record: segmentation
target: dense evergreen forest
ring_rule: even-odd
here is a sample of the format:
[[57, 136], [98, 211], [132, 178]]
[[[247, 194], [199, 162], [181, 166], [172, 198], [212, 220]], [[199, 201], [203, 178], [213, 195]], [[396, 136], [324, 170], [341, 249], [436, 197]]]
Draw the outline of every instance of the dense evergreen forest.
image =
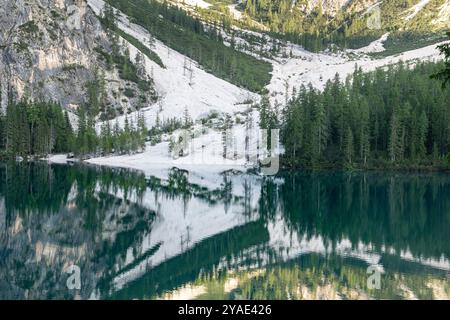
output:
[[349, 25], [353, 14], [341, 12], [333, 19], [325, 15], [320, 7], [314, 9], [311, 13], [307, 14], [292, 4], [292, 0], [247, 0], [241, 6], [245, 13], [250, 17], [261, 22], [268, 27], [273, 37], [280, 37], [289, 41], [302, 45], [308, 50], [316, 52], [326, 49], [328, 45], [333, 43], [345, 47], [360, 47], [378, 38], [381, 34], [379, 30], [368, 32], [362, 34], [358, 32], [362, 27], [362, 21]]
[[[444, 89], [449, 83], [450, 85], [450, 42], [448, 42], [438, 46], [438, 50], [441, 52], [444, 57], [444, 67], [436, 73], [431, 76], [431, 78], [436, 79], [441, 81]], [[448, 39], [450, 39], [450, 32], [447, 33]]]
[[271, 64], [235, 50], [225, 45], [218, 27], [204, 27], [199, 19], [191, 16], [181, 9], [170, 5], [166, 2], [161, 2], [154, 0], [107, 0], [107, 2], [131, 17], [133, 22], [142, 26], [158, 39], [170, 47], [196, 61], [207, 71], [218, 77], [255, 92], [262, 91], [270, 81], [272, 68]]
[[0, 115], [0, 150], [3, 150], [12, 155], [39, 154], [43, 155], [53, 152], [70, 152], [70, 142], [73, 132], [67, 113], [63, 113], [61, 107], [54, 103], [43, 103], [29, 104], [25, 102], [9, 105], [6, 111], [6, 115]]
[[119, 124], [117, 120], [113, 126], [109, 121], [105, 121], [101, 126], [100, 134], [98, 134], [95, 125], [95, 118], [91, 110], [85, 107], [80, 108], [77, 123], [77, 130], [73, 129], [67, 112], [63, 112], [63, 108], [58, 104], [50, 102], [41, 102], [33, 103], [22, 101], [18, 103], [11, 103], [8, 107], [5, 115], [0, 114], [0, 155], [6, 158], [35, 156], [45, 156], [49, 154], [66, 153], [73, 153], [81, 158], [88, 155], [123, 154], [145, 150], [145, 143], [148, 133], [142, 113], [138, 113], [136, 119], [125, 117], [123, 129]]
[[[368, 73], [364, 73], [356, 67], [353, 75], [344, 81], [337, 74], [334, 79], [327, 82], [323, 92], [308, 86], [301, 86], [279, 117], [277, 108], [272, 108], [267, 97], [263, 98], [260, 108], [262, 128], [281, 127], [282, 140], [285, 150], [283, 161], [286, 166], [302, 167], [381, 168], [441, 168], [445, 165], [450, 166], [450, 90], [441, 87], [440, 82], [429, 78], [433, 74], [445, 81], [445, 68], [435, 63], [421, 63], [412, 68], [402, 63], [398, 65]], [[158, 129], [146, 130], [143, 113], [139, 112], [135, 118], [126, 116], [122, 127], [118, 122], [104, 121], [96, 131], [95, 124], [95, 107], [81, 107], [78, 113], [77, 131], [73, 129], [67, 113], [57, 104], [50, 102], [22, 102], [9, 104], [5, 115], [0, 115], [0, 152], [5, 156], [43, 156], [53, 153], [73, 153], [81, 157], [110, 154], [126, 154], [144, 150], [149, 136], [158, 137], [163, 132], [183, 127], [183, 122], [159, 124]], [[193, 120], [186, 119], [186, 126]]]
[[[450, 90], [442, 89], [438, 81], [433, 80], [428, 77], [442, 68], [442, 64], [428, 63], [421, 63], [412, 68], [400, 62], [398, 65], [368, 73], [362, 73], [361, 69], [356, 67], [353, 75], [344, 81], [337, 74], [333, 80], [327, 82], [323, 92], [316, 90], [310, 85], [301, 87], [288, 104], [280, 124], [285, 151], [284, 160], [287, 165], [305, 167], [390, 168], [403, 168], [436, 167], [443, 166], [450, 149]], [[271, 115], [271, 109], [262, 104], [262, 114], [263, 126], [278, 126], [277, 117]]]
[[[368, 28], [367, 20], [371, 14], [362, 14], [356, 10], [352, 10], [351, 3], [349, 8], [345, 7], [337, 12], [335, 16], [327, 16], [320, 5], [309, 13], [305, 13], [303, 8], [304, 3], [300, 1], [284, 0], [246, 0], [241, 3], [241, 9], [251, 18], [263, 24], [269, 28], [272, 36], [284, 39], [301, 45], [310, 51], [317, 52], [325, 49], [333, 43], [343, 48], [356, 48], [364, 46], [379, 38], [386, 32], [390, 32], [390, 39], [385, 45], [390, 52], [401, 45], [404, 50], [427, 44], [433, 44], [429, 40], [436, 42], [436, 38], [441, 38], [445, 35], [441, 31], [430, 37], [430, 29], [426, 18], [422, 19], [420, 14], [415, 25], [407, 28], [402, 28], [404, 21], [398, 18], [398, 14], [411, 6], [411, 0], [393, 0], [380, 2], [382, 18], [382, 23], [380, 27]], [[433, 10], [425, 7], [424, 11]], [[438, 10], [438, 5], [432, 4], [437, 7], [433, 9]]]

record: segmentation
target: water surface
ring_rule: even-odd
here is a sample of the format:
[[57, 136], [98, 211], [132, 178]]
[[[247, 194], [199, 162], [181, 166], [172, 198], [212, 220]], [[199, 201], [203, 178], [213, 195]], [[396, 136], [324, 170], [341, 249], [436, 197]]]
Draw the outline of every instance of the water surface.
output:
[[[284, 172], [273, 178], [230, 172], [221, 175], [200, 177], [192, 173], [174, 169], [165, 177], [147, 177], [136, 171], [76, 165], [49, 165], [41, 163], [0, 165], [0, 298], [5, 299], [237, 299], [361, 299], [372, 298], [395, 299], [450, 299], [450, 174], [436, 174], [313, 172]], [[68, 288], [67, 281], [74, 274], [72, 266], [80, 267], [80, 288]], [[379, 276], [379, 287], [373, 277], [368, 279], [372, 275]]]

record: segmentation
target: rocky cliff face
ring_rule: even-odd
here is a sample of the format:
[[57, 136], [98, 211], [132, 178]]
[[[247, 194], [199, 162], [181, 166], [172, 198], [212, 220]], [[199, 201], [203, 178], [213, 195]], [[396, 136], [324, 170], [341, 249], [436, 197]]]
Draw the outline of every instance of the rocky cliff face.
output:
[[315, 9], [319, 7], [321, 7], [324, 13], [332, 15], [348, 4], [352, 0], [310, 0], [306, 1], [306, 8], [308, 12], [310, 12]]
[[331, 17], [335, 16], [338, 12], [353, 13], [362, 16], [366, 15], [368, 11], [378, 8], [380, 10], [381, 18], [391, 30], [408, 30], [426, 32], [424, 33], [450, 29], [450, 0], [424, 0], [402, 1], [360, 0], [292, 0], [292, 7], [296, 6], [304, 12], [308, 14], [320, 8], [323, 13]]
[[[85, 0], [0, 0], [0, 68], [1, 104], [3, 111], [8, 102], [8, 98], [19, 99], [25, 97], [32, 100], [51, 100], [59, 102], [65, 107], [74, 111], [81, 105], [89, 101], [86, 88], [88, 83], [100, 79], [105, 85], [104, 103], [116, 113], [137, 106], [137, 98], [122, 95], [126, 88], [137, 89], [135, 84], [120, 79], [118, 72], [115, 68], [106, 71], [105, 63], [98, 54], [99, 48], [103, 51], [107, 52], [111, 51], [111, 41], [98, 19], [88, 6]], [[154, 99], [155, 93], [152, 91], [144, 94], [153, 96], [148, 101]]]
[[[304, 1], [303, 0], [305, 12], [310, 12], [320, 7], [322, 10], [322, 12], [330, 16], [334, 16], [338, 12], [341, 10], [349, 10], [353, 12], [358, 12], [363, 10], [367, 8], [377, 2], [379, 0], [308, 0]], [[302, 4], [301, 0], [295, 2]]]
[[[46, 167], [46, 178], [40, 189], [39, 194], [55, 190], [55, 199], [59, 199], [61, 194], [64, 198], [63, 204], [55, 210], [54, 201], [49, 201], [39, 209], [27, 201], [28, 197], [19, 199], [11, 195], [13, 187], [9, 183], [0, 182], [0, 255], [0, 299], [88, 299], [99, 290], [98, 294], [107, 295], [111, 279], [111, 274], [115, 273], [118, 266], [125, 267], [128, 245], [140, 253], [143, 238], [150, 231], [156, 213], [134, 202], [120, 198], [106, 190], [90, 192], [84, 192], [76, 180], [71, 181], [68, 188], [55, 188], [55, 182], [62, 177], [59, 172], [50, 167]], [[73, 265], [79, 266], [82, 279], [80, 290], [72, 290], [67, 287], [67, 279], [71, 273], [69, 268]], [[99, 210], [93, 214], [80, 207], [79, 203], [91, 203]], [[6, 174], [9, 182], [21, 179], [16, 175], [10, 176], [5, 166], [0, 166], [0, 175]], [[93, 182], [101, 183], [101, 171], [90, 169], [89, 176], [94, 178]], [[24, 214], [18, 208], [19, 202], [26, 207], [29, 214]], [[39, 169], [31, 166], [28, 173], [31, 175]], [[123, 247], [124, 239], [128, 244]], [[119, 192], [123, 194], [123, 189], [119, 188]], [[95, 217], [90, 221], [88, 216]]]

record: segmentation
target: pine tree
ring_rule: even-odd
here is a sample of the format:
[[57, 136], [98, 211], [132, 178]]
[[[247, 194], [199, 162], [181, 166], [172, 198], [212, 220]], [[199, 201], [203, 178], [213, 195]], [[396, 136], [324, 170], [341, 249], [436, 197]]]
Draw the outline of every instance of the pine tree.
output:
[[114, 8], [110, 5], [107, 3], [105, 3], [104, 9], [102, 13], [102, 21], [106, 28], [112, 30], [112, 31], [116, 30], [117, 26], [117, 20]]
[[446, 165], [449, 171], [450, 169], [450, 152], [448, 152], [446, 158]]
[[94, 115], [88, 112], [87, 114], [88, 116], [86, 122], [86, 133], [85, 131], [87, 147], [86, 148], [88, 153], [94, 153], [94, 155], [97, 151], [98, 141], [98, 139], [95, 128], [95, 119]]
[[130, 143], [131, 135], [131, 131], [128, 115], [126, 117], [125, 115], [124, 128], [120, 135], [121, 137], [120, 141], [121, 147], [124, 153], [130, 153], [131, 149]]
[[359, 107], [360, 111], [360, 115], [359, 120], [360, 118], [359, 129], [359, 155], [362, 160], [363, 164], [366, 165], [370, 154], [370, 146], [369, 119], [370, 117], [369, 112], [369, 108], [368, 103], [364, 100], [362, 100]]
[[399, 157], [399, 145], [400, 135], [399, 130], [400, 132], [400, 126], [397, 114], [395, 113], [394, 113], [391, 118], [390, 125], [390, 129], [389, 140], [388, 144], [389, 158], [391, 162], [395, 162]]
[[183, 124], [185, 129], [186, 129], [190, 128], [193, 124], [193, 122], [188, 110], [186, 106], [183, 113]]
[[433, 144], [432, 159], [434, 164], [437, 164], [438, 163], [440, 159], [439, 150], [437, 143], [436, 142]]
[[105, 121], [102, 125], [101, 129], [101, 133], [100, 136], [102, 153], [106, 155], [112, 153], [113, 149], [113, 139], [111, 127], [109, 121]]
[[113, 146], [114, 152], [119, 154], [123, 153], [122, 135], [118, 119], [116, 119], [113, 130]]
[[87, 134], [87, 130], [86, 113], [83, 107], [81, 109], [78, 115], [78, 123], [77, 127], [78, 127], [76, 143], [76, 153], [82, 155], [87, 153], [88, 151]]
[[232, 140], [231, 130], [233, 123], [232, 119], [230, 114], [226, 114], [222, 130], [222, 144], [223, 150], [222, 155], [224, 159], [226, 159], [228, 155], [230, 146], [231, 146]]
[[140, 132], [136, 126], [133, 120], [133, 118], [131, 118], [130, 123], [130, 127], [129, 148], [130, 148], [129, 152], [133, 153], [137, 151], [140, 145], [140, 136], [141, 138]]
[[2, 113], [0, 110], [0, 155], [2, 151], [6, 149], [6, 130], [5, 117]]
[[350, 164], [354, 163], [353, 162], [354, 154], [354, 140], [353, 133], [350, 127], [351, 126], [347, 126], [345, 131], [344, 138], [344, 153], [345, 163]]
[[148, 133], [148, 130], [146, 126], [145, 119], [143, 112], [139, 112], [138, 115], [137, 131], [138, 133], [138, 143], [139, 147], [143, 152], [145, 149], [145, 145]]
[[74, 132], [69, 118], [68, 111], [64, 112], [64, 132], [65, 136], [61, 139], [66, 141], [65, 148], [63, 148], [63, 152], [69, 152], [74, 150]]
[[[442, 86], [444, 89], [449, 82], [450, 84], [450, 42], [438, 46], [438, 48], [442, 55], [444, 55], [445, 64], [443, 69], [431, 76], [433, 78], [442, 81]], [[450, 32], [447, 33], [447, 34], [450, 40]]]
[[261, 100], [259, 107], [259, 111], [260, 117], [259, 125], [261, 129], [269, 129], [270, 123], [270, 116], [271, 118], [270, 111], [270, 103], [269, 99], [267, 95], [264, 95]]
[[[402, 64], [383, 70], [363, 74], [358, 70], [342, 84], [338, 77], [326, 84], [323, 92], [318, 91], [310, 86], [306, 88], [302, 85], [299, 91], [288, 103], [283, 113], [282, 126], [282, 137], [285, 150], [285, 156], [292, 164], [313, 166], [323, 161], [330, 165], [336, 165], [341, 155], [344, 163], [350, 163], [354, 166], [367, 166], [372, 163], [379, 165], [389, 162], [389, 166], [400, 164], [404, 166], [421, 164], [426, 165], [430, 158], [434, 158], [435, 166], [439, 164], [450, 145], [450, 114], [448, 110], [448, 102], [450, 98], [450, 91], [437, 88], [434, 82], [428, 80], [428, 76], [437, 65], [432, 63], [422, 63], [411, 69]], [[262, 108], [262, 124], [264, 121], [266, 109]]]
[[137, 76], [141, 79], [145, 79], [146, 75], [145, 62], [145, 58], [143, 54], [139, 51], [138, 51], [135, 58], [136, 72]]

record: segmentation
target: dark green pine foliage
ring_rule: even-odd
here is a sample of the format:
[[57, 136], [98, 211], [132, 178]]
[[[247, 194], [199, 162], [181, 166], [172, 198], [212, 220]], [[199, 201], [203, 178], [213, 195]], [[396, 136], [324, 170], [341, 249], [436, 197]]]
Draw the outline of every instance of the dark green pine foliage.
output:
[[272, 134], [271, 129], [279, 129], [279, 122], [277, 112], [278, 114], [277, 106], [273, 107], [271, 104], [267, 95], [263, 95], [259, 108], [260, 116], [260, 120], [259, 125], [261, 129], [267, 130], [267, 140], [263, 142], [265, 148], [269, 151], [271, 151], [271, 138]]
[[383, 30], [367, 30], [366, 25], [366, 20], [367, 16], [363, 16], [343, 10], [339, 11], [334, 17], [327, 16], [320, 5], [307, 14], [300, 8], [305, 5], [301, 2], [294, 3], [290, 0], [248, 0], [241, 4], [247, 15], [257, 21], [261, 22], [269, 28], [272, 36], [302, 45], [308, 50], [316, 52], [326, 49], [331, 44], [337, 44], [343, 47], [360, 47], [376, 39], [383, 34]]
[[22, 156], [33, 155], [46, 155], [52, 153], [59, 153], [68, 152], [72, 149], [73, 131], [68, 116], [58, 104], [49, 102], [30, 103], [26, 101], [20, 101], [22, 102], [9, 104], [6, 111], [6, 115], [0, 115], [0, 133], [2, 137], [0, 140], [0, 149], [10, 155], [18, 155]]
[[147, 138], [148, 134], [148, 130], [146, 125], [145, 118], [143, 112], [139, 112], [138, 115], [136, 133], [137, 147], [141, 149], [141, 150], [145, 150], [145, 145]]
[[109, 4], [105, 4], [102, 15], [101, 14], [100, 20], [105, 28], [109, 32], [111, 36], [114, 35], [115, 37], [120, 36], [133, 45], [141, 52], [145, 54], [147, 57], [155, 62], [163, 68], [165, 68], [159, 56], [152, 50], [142, 43], [137, 39], [130, 35], [126, 33], [117, 27], [117, 18], [116, 14], [113, 9]]
[[110, 154], [113, 152], [114, 146], [114, 141], [113, 134], [110, 123], [109, 121], [105, 121], [102, 125], [101, 127], [100, 140], [100, 146], [103, 154], [105, 155]]
[[441, 166], [450, 148], [450, 90], [443, 90], [437, 81], [429, 79], [429, 75], [440, 69], [442, 65], [433, 63], [421, 63], [412, 69], [401, 63], [386, 70], [379, 69], [369, 73], [362, 73], [359, 68], [343, 83], [337, 75], [333, 80], [327, 82], [322, 93], [311, 86], [302, 86], [285, 108], [282, 126], [282, 140], [285, 147], [284, 162], [288, 165], [304, 167], [344, 167], [385, 168], [390, 167], [417, 168], [427, 166]]
[[136, 121], [126, 118], [124, 129], [121, 129], [117, 121], [113, 129], [109, 121], [105, 121], [100, 127], [100, 134], [96, 131], [94, 109], [85, 107], [81, 107], [78, 112], [77, 131], [75, 132], [71, 125], [68, 113], [58, 104], [47, 102], [30, 103], [25, 101], [17, 103], [12, 103], [8, 106], [6, 115], [0, 115], [0, 154], [10, 157], [21, 156], [42, 156], [60, 153], [73, 153], [83, 158], [90, 156], [113, 154], [127, 154], [145, 150], [145, 145], [148, 134], [143, 113], [139, 111]]
[[[445, 66], [435, 74], [431, 77], [437, 79], [442, 81], [442, 86], [445, 88], [448, 83], [449, 85], [450, 81], [450, 42], [438, 46], [438, 48], [444, 57], [445, 62]], [[450, 40], [450, 32], [447, 33], [447, 34]]]
[[[379, 38], [387, 32], [391, 33], [385, 43], [386, 52], [380, 54], [390, 53], [391, 55], [408, 50], [433, 44], [444, 38], [444, 33], [440, 31], [431, 31], [428, 22], [415, 20], [414, 26], [402, 28], [398, 13], [403, 12], [414, 4], [412, 0], [392, 0], [379, 2], [379, 7], [382, 16], [380, 28], [374, 26], [370, 27], [368, 23], [371, 19], [376, 18], [374, 7], [366, 12], [358, 10], [358, 6], [354, 6], [357, 1], [350, 2], [339, 10], [333, 15], [327, 15], [320, 2], [316, 7], [305, 13], [305, 1], [281, 0], [242, 0], [239, 5], [248, 16], [269, 28], [271, 36], [302, 45], [308, 50], [316, 52], [329, 48], [333, 49], [335, 45], [345, 48], [357, 48], [362, 47]], [[422, 13], [422, 18], [426, 16], [425, 20], [431, 20], [429, 13], [423, 14], [433, 6], [438, 10], [438, 1], [433, 1]], [[253, 23], [246, 18], [246, 24], [249, 28]]]
[[266, 85], [270, 82], [272, 67], [270, 63], [255, 58], [225, 45], [217, 27], [205, 28], [199, 19], [191, 16], [181, 9], [165, 1], [161, 2], [156, 0], [108, 0], [107, 2], [123, 12], [136, 23], [141, 25], [161, 41], [170, 47], [196, 61], [207, 71], [238, 86], [244, 87], [252, 91], [262, 91]]
[[0, 156], [1, 154], [1, 150], [4, 150], [6, 145], [6, 131], [5, 129], [6, 125], [5, 118], [0, 112]]
[[109, 120], [101, 123], [99, 135], [96, 131], [94, 117], [91, 112], [87, 111], [87, 108], [81, 108], [78, 115], [78, 128], [74, 152], [81, 157], [114, 154], [129, 154], [145, 150], [145, 144], [148, 134], [142, 112], [137, 113], [137, 121], [125, 115], [123, 130], [120, 125], [117, 119], [113, 127]]
[[78, 132], [77, 130], [75, 149], [74, 148], [75, 153], [79, 155], [94, 154], [97, 152], [97, 145], [95, 127], [92, 113], [88, 112], [85, 107], [81, 107], [78, 113]]

